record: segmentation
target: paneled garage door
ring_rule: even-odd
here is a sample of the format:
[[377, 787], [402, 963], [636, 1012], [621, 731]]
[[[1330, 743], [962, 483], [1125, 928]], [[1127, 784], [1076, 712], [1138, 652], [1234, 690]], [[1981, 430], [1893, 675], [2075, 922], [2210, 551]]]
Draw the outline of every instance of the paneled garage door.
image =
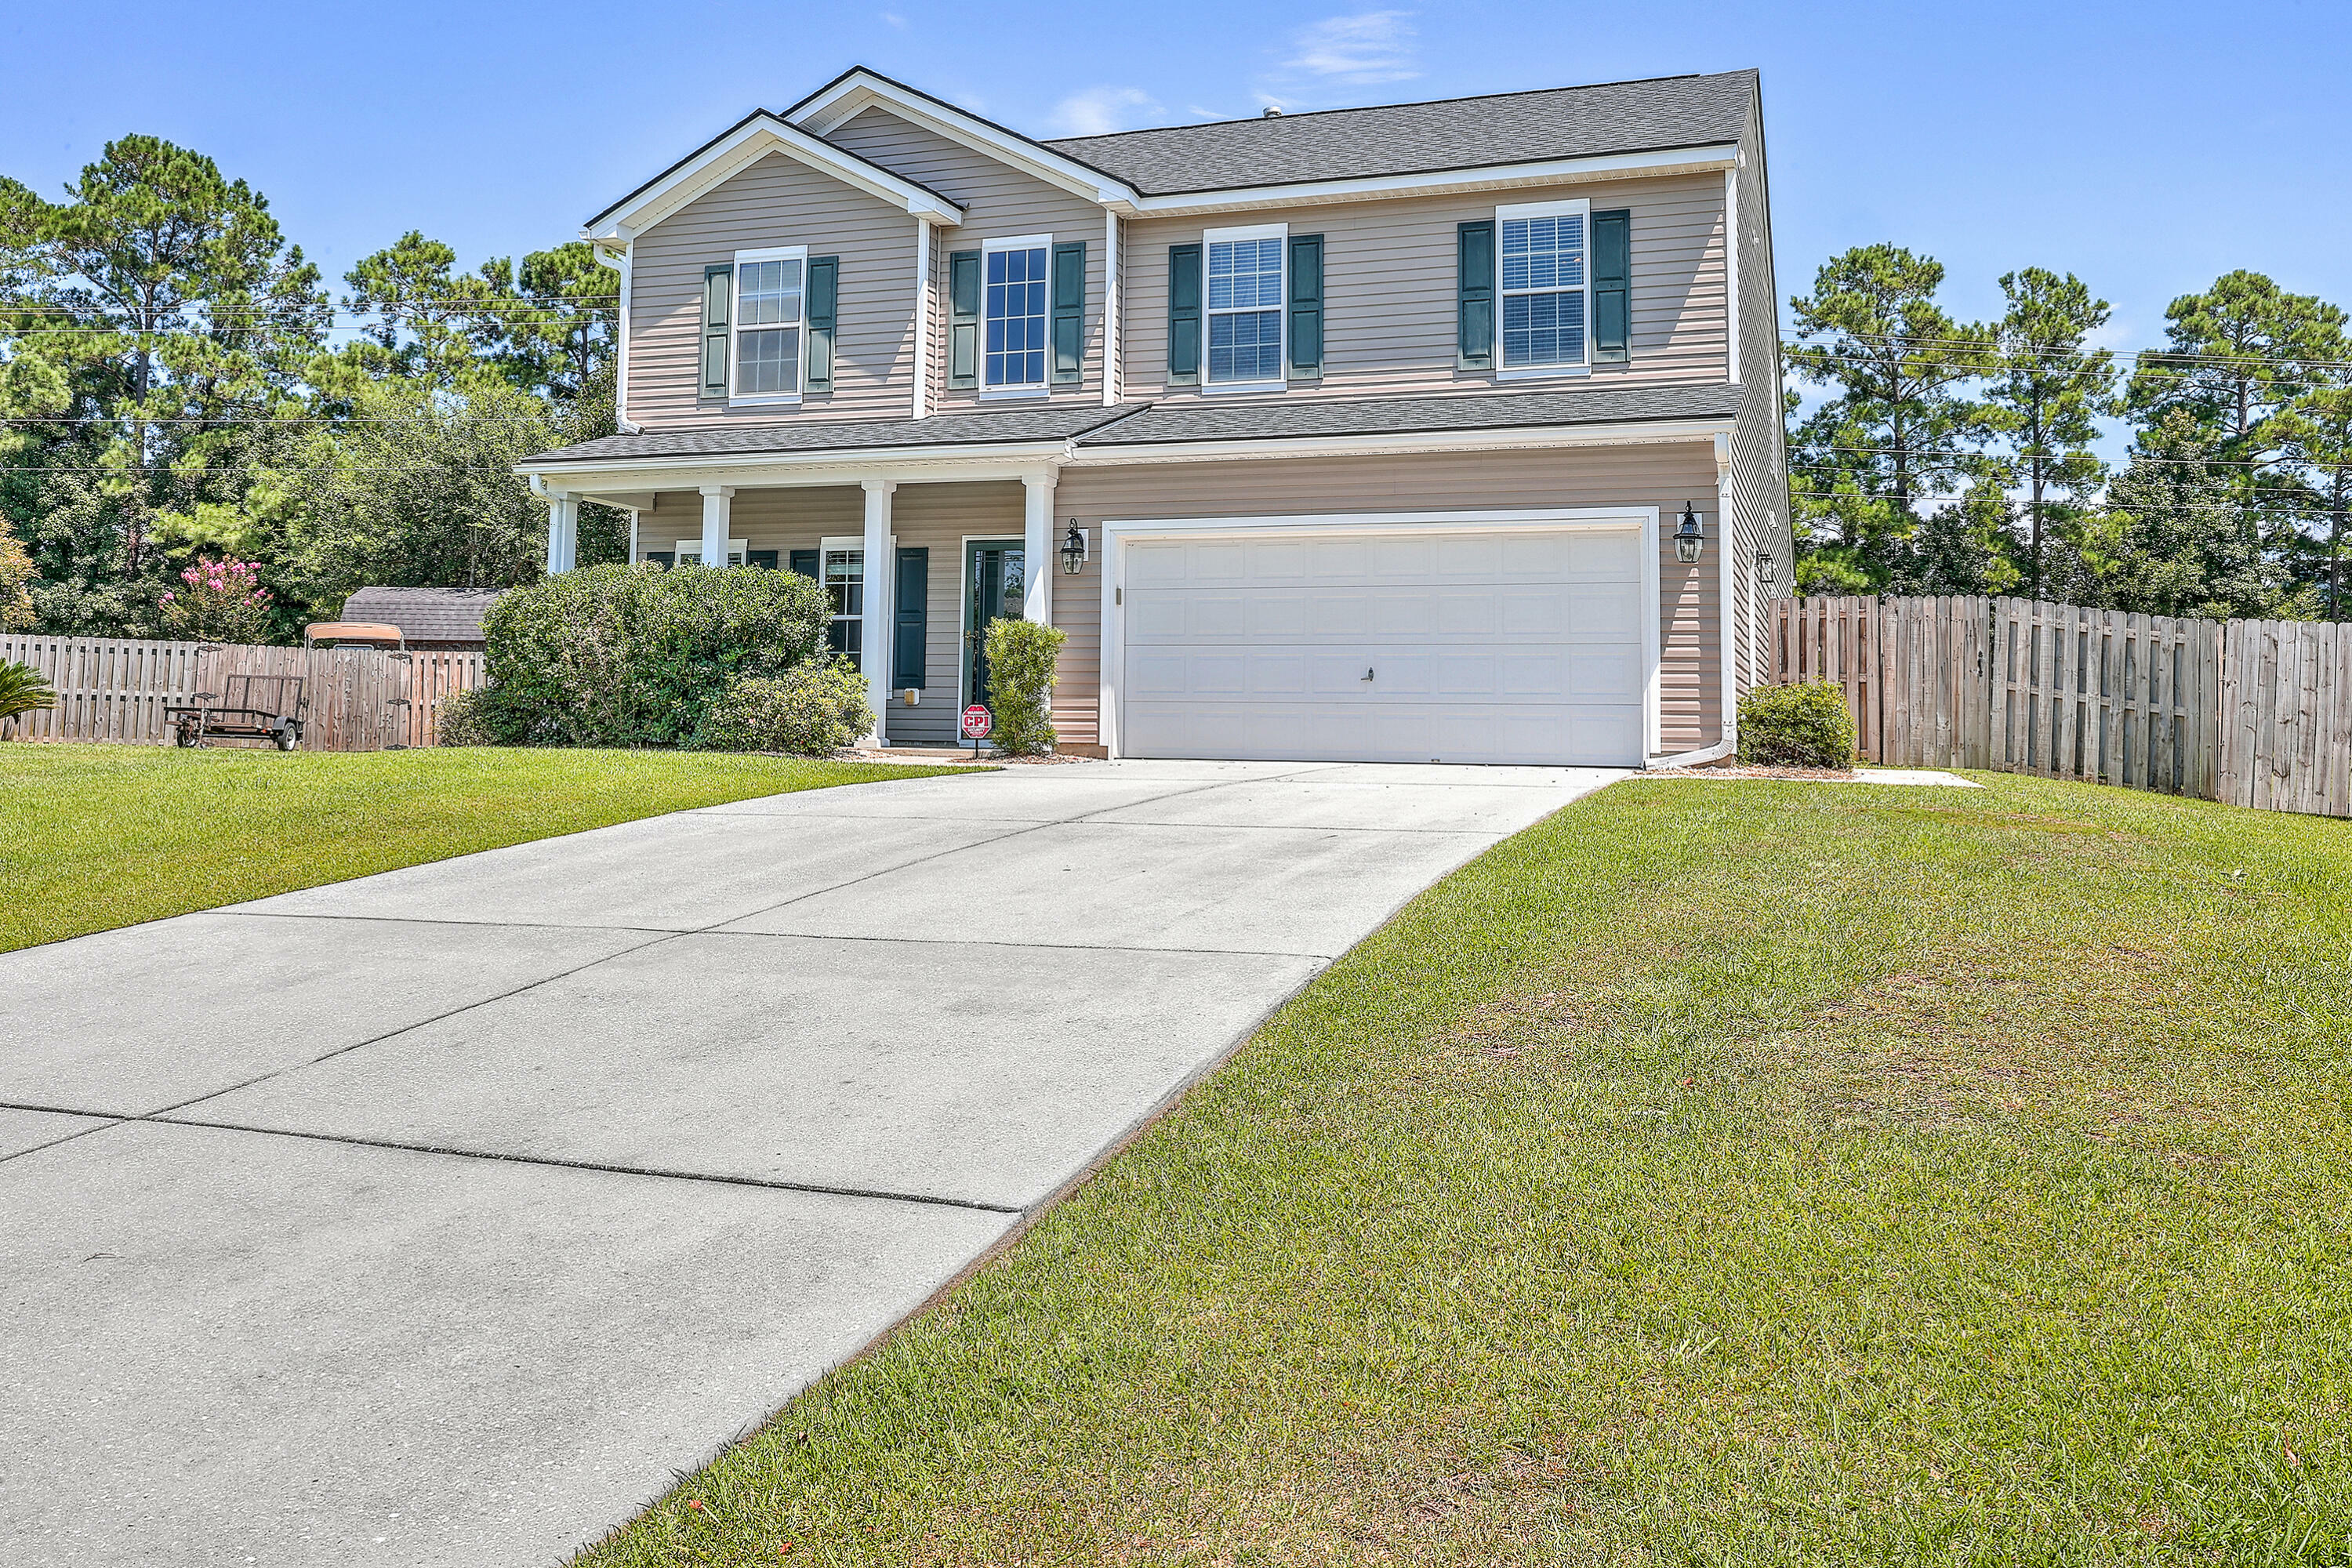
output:
[[1638, 765], [1643, 759], [1645, 655], [1640, 527], [1133, 539], [1125, 545], [1120, 752], [1137, 757]]

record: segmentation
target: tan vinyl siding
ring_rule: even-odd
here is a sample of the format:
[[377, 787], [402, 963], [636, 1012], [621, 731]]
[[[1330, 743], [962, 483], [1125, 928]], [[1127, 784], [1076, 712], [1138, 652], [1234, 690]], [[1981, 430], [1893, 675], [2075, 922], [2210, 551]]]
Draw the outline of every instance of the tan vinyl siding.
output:
[[[954, 744], [961, 702], [963, 541], [967, 535], [1019, 538], [1023, 535], [1024, 491], [1019, 481], [935, 484], [901, 483], [892, 495], [892, 527], [898, 548], [928, 548], [925, 679], [916, 708], [902, 706], [895, 690], [886, 721], [892, 743], [942, 745]], [[775, 551], [782, 569], [789, 566], [791, 551], [819, 548], [825, 537], [863, 539], [865, 496], [857, 486], [739, 488], [731, 502], [730, 537], [744, 540], [748, 551]], [[701, 496], [692, 489], [659, 492], [655, 509], [639, 514], [639, 554], [672, 552], [679, 541], [700, 539]], [[889, 648], [888, 628], [881, 628], [878, 647]]]
[[[835, 178], [778, 153], [770, 153], [638, 237], [632, 247], [628, 417], [651, 429], [727, 422], [905, 416], [910, 413], [915, 218]], [[806, 245], [811, 255], [840, 257], [835, 379], [831, 395], [810, 395], [798, 405], [764, 405], [734, 408], [699, 397], [704, 267], [731, 261], [738, 249]]]
[[1049, 233], [1056, 241], [1083, 241], [1087, 245], [1083, 377], [1077, 384], [1048, 385], [1055, 400], [1101, 401], [1105, 219], [1101, 207], [877, 107], [866, 110], [830, 133], [827, 139], [951, 199], [965, 209], [965, 222], [959, 227], [936, 229], [932, 267], [935, 292], [930, 355], [933, 409], [964, 411], [997, 401], [982, 399], [979, 390], [949, 390], [946, 385], [947, 310], [945, 257], [952, 251], [982, 248], [986, 240]]
[[1269, 459], [1065, 468], [1054, 498], [1057, 527], [1072, 518], [1089, 531], [1096, 549], [1082, 574], [1055, 577], [1054, 621], [1066, 632], [1054, 715], [1066, 742], [1095, 739], [1098, 701], [1101, 628], [1100, 526], [1105, 520], [1559, 507], [1656, 507], [1661, 518], [1662, 744], [1668, 753], [1709, 745], [1720, 735], [1720, 618], [1716, 611], [1716, 560], [1687, 568], [1675, 560], [1669, 534], [1685, 500], [1707, 509], [1717, 480], [1711, 442], [1572, 449], [1341, 458]]
[[[1124, 393], [1129, 398], [1366, 396], [1681, 381], [1722, 381], [1727, 374], [1726, 278], [1721, 176], [1703, 174], [1438, 197], [1391, 199], [1231, 215], [1206, 219], [1143, 219], [1127, 226]], [[1595, 211], [1624, 207], [1632, 211], [1632, 345], [1629, 363], [1596, 366], [1587, 378], [1498, 381], [1493, 374], [1458, 372], [1456, 225], [1493, 216], [1497, 204], [1508, 205], [1586, 196]], [[1165, 384], [1169, 247], [1199, 240], [1207, 229], [1286, 220], [1291, 234], [1325, 236], [1325, 362], [1321, 382], [1264, 394], [1211, 394]]]
[[[1734, 524], [1730, 533], [1734, 574], [1731, 611], [1735, 685], [1738, 690], [1772, 679], [1770, 600], [1791, 588], [1793, 565], [1781, 402], [1782, 381], [1777, 323], [1778, 296], [1771, 248], [1769, 196], [1759, 109], [1743, 142], [1743, 165], [1737, 171], [1739, 260], [1738, 377], [1746, 391], [1731, 442], [1729, 482]], [[1777, 584], [1767, 589], [1758, 578], [1758, 551], [1769, 552], [1776, 564]]]

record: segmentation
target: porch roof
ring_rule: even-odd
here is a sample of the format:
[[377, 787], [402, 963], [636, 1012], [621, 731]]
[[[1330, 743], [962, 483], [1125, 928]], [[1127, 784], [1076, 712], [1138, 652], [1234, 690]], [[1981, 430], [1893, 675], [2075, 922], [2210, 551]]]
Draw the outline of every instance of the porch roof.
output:
[[570, 464], [609, 466], [649, 459], [816, 453], [850, 457], [865, 452], [1064, 442], [1145, 408], [1137, 403], [1116, 405], [1055, 404], [984, 413], [936, 415], [922, 419], [900, 418], [828, 422], [740, 422], [606, 437], [536, 455], [521, 461], [525, 470]]
[[1119, 422], [1087, 432], [1076, 442], [1081, 451], [1123, 447], [1182, 443], [1304, 439], [1326, 437], [1361, 437], [1733, 418], [1738, 412], [1744, 389], [1737, 384], [1672, 384], [1654, 386], [1514, 393], [1486, 392], [1391, 398], [1292, 400], [1288, 397], [1250, 402], [1196, 400], [1145, 405]]

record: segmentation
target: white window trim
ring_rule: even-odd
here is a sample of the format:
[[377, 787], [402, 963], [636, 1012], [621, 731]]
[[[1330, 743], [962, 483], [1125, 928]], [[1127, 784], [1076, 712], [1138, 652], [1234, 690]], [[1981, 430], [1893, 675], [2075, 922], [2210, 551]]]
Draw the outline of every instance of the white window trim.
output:
[[[698, 563], [701, 560], [703, 542], [699, 537], [677, 540], [673, 563], [690, 559]], [[743, 539], [729, 539], [728, 543], [728, 566], [741, 566], [748, 563], [748, 542]]]
[[[777, 260], [799, 260], [802, 264], [800, 290], [801, 315], [793, 325], [796, 328], [796, 377], [804, 381], [806, 374], [808, 247], [799, 246], [739, 250], [735, 253], [730, 313], [729, 368], [730, 406], [798, 405], [803, 400], [803, 389], [773, 394], [740, 394], [733, 389], [740, 385], [740, 344], [743, 331], [740, 280], [741, 268], [747, 263]], [[753, 330], [772, 330], [785, 323], [761, 323]]]
[[[1494, 287], [1495, 377], [1497, 381], [1590, 376], [1594, 351], [1592, 310], [1591, 205], [1589, 197], [1499, 205], [1495, 210], [1494, 256], [1496, 268]], [[1584, 339], [1581, 363], [1573, 364], [1508, 366], [1504, 360], [1503, 223], [1507, 219], [1565, 216], [1572, 214], [1583, 216], [1583, 306]]]
[[[1287, 300], [1288, 274], [1288, 224], [1284, 223], [1209, 229], [1203, 231], [1202, 246], [1202, 298], [1200, 387], [1204, 394], [1279, 391], [1288, 385], [1288, 321]], [[1264, 239], [1278, 239], [1277, 333], [1276, 374], [1272, 378], [1219, 382], [1211, 379], [1212, 320], [1217, 314], [1255, 313], [1265, 307], [1254, 307], [1249, 311], [1213, 310], [1209, 304], [1209, 249], [1214, 243]]]
[[1052, 318], [1051, 279], [1055, 237], [1051, 233], [983, 240], [982, 261], [982, 309], [980, 316], [979, 375], [979, 397], [983, 401], [1050, 396], [1053, 355], [1049, 344], [1044, 366], [1044, 379], [1036, 383], [1019, 383], [991, 386], [986, 379], [987, 341], [987, 258], [992, 254], [1018, 250], [1043, 249], [1046, 256], [1048, 298], [1046, 316], [1049, 336]]
[[[864, 555], [866, 544], [866, 535], [822, 536], [818, 544], [818, 574], [816, 581], [822, 590], [826, 586], [825, 558], [828, 553], [838, 551]], [[856, 621], [860, 626], [859, 668], [863, 671], [869, 617], [865, 607], [856, 616], [835, 616], [828, 613], [828, 625], [835, 619]], [[861, 560], [863, 592], [860, 596], [861, 607], [873, 604], [873, 577], [871, 564]], [[888, 542], [886, 564], [895, 566], [897, 541], [894, 533]]]

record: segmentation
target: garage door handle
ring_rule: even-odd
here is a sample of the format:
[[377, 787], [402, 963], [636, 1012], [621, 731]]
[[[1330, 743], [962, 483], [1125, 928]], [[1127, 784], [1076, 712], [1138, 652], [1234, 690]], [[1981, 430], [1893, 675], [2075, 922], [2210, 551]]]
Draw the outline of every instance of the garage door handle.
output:
[[1366, 681], [1370, 681], [1374, 679], [1374, 670], [1369, 667], [1361, 679]]

